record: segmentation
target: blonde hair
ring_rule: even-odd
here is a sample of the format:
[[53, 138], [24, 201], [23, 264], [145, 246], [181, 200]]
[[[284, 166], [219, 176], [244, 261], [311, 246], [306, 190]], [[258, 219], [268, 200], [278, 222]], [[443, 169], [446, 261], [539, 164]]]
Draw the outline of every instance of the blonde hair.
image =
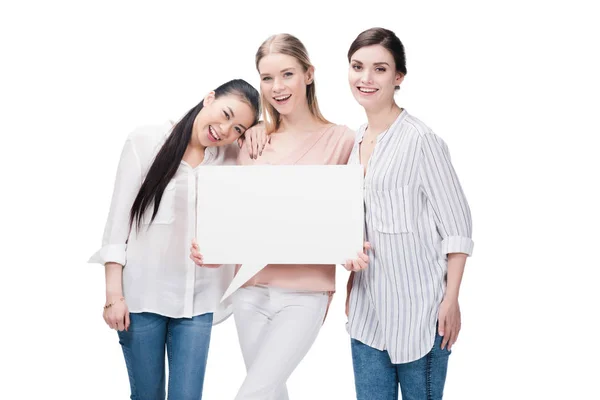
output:
[[[255, 61], [257, 70], [261, 59], [270, 54], [277, 53], [287, 55], [295, 58], [300, 64], [305, 72], [312, 66], [306, 48], [299, 39], [292, 35], [283, 33], [285, 34], [277, 34], [270, 37], [263, 42], [256, 53]], [[279, 113], [268, 101], [261, 91], [261, 99], [263, 107], [266, 129], [267, 133], [272, 133], [280, 127], [281, 117]], [[306, 95], [309, 108], [311, 114], [323, 123], [330, 123], [322, 114], [319, 108], [316, 93], [314, 77], [312, 81], [306, 88]]]

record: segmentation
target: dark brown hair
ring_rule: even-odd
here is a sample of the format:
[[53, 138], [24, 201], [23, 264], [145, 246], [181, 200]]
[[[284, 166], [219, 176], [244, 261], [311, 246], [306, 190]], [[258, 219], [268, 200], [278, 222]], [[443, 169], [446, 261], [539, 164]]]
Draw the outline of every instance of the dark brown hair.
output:
[[[393, 57], [396, 67], [396, 72], [405, 75], [407, 74], [405, 52], [403, 44], [393, 31], [388, 30], [384, 28], [371, 28], [360, 33], [352, 43], [347, 54], [349, 63], [353, 54], [361, 48], [374, 45], [380, 45], [389, 51]], [[399, 89], [398, 85], [395, 89]]]
[[[148, 208], [152, 208], [152, 214], [150, 220], [150, 225], [157, 213], [166, 187], [177, 171], [192, 136], [193, 125], [196, 117], [204, 106], [203, 100], [190, 110], [186, 114], [172, 129], [170, 134], [156, 156], [139, 190], [130, 210], [130, 229], [134, 224], [138, 230], [142, 222], [142, 217]], [[260, 99], [258, 91], [243, 79], [236, 79], [223, 84], [214, 90], [216, 99], [222, 96], [235, 95], [250, 106], [254, 112], [254, 120], [252, 125], [257, 123], [260, 113]]]

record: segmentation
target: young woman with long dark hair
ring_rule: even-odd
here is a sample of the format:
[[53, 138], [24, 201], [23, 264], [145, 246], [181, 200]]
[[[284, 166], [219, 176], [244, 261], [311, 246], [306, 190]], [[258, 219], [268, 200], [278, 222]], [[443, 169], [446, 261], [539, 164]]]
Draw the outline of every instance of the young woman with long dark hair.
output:
[[165, 347], [168, 355], [169, 371], [168, 399], [201, 399], [212, 324], [222, 321], [231, 311], [231, 307], [220, 305], [219, 301], [234, 273], [233, 266], [218, 269], [198, 268], [188, 257], [187, 249], [195, 234], [195, 200], [197, 194], [211, 196], [196, 187], [196, 172], [204, 165], [236, 164], [239, 148], [235, 141], [257, 122], [260, 112], [260, 94], [248, 83], [240, 79], [227, 82], [211, 92], [174, 125], [146, 126], [137, 129], [129, 135], [122, 152], [102, 247], [89, 261], [106, 265], [106, 300], [103, 317], [110, 328], [117, 330], [128, 370], [132, 399], [165, 399]]

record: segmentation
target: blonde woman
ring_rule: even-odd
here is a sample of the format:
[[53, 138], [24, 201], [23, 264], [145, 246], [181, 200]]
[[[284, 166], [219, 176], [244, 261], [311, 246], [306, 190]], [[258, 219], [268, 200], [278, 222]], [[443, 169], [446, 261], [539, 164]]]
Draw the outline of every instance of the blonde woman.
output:
[[[335, 290], [335, 265], [268, 265], [234, 294], [233, 310], [242, 351], [248, 374], [235, 400], [288, 400], [285, 382], [309, 350], [316, 338], [324, 319], [332, 295]], [[354, 144], [355, 133], [345, 126], [333, 124], [322, 115], [317, 102], [313, 67], [303, 44], [294, 35], [278, 34], [269, 38], [261, 45], [256, 54], [256, 66], [261, 79], [260, 89], [265, 118], [265, 128], [269, 138], [260, 157], [250, 157], [248, 147], [243, 146], [238, 159], [239, 165], [325, 165], [346, 164]], [[368, 257], [360, 251], [357, 259], [347, 261], [346, 268], [350, 270], [366, 269]], [[198, 265], [202, 265], [202, 257], [195, 244], [191, 256]]]

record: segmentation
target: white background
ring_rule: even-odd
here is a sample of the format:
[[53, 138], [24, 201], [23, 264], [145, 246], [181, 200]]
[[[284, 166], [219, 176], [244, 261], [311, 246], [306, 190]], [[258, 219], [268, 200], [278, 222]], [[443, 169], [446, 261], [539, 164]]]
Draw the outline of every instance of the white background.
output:
[[[393, 1], [346, 2], [278, 1], [217, 2], [7, 1], [0, 6], [0, 64], [2, 260], [1, 297], [2, 316], [2, 358], [1, 398], [128, 399], [127, 374], [116, 334], [105, 326], [101, 316], [104, 297], [103, 267], [85, 263], [100, 244], [118, 159], [125, 137], [135, 126], [179, 117], [216, 86], [238, 76], [258, 85], [253, 54], [267, 35], [280, 32], [294, 33], [305, 43], [316, 67], [317, 94], [325, 117], [356, 129], [366, 118], [348, 90], [346, 52], [352, 40], [363, 30], [378, 25], [394, 30], [406, 45], [408, 73], [396, 101], [435, 130], [447, 143], [473, 213], [475, 252], [468, 262], [460, 296], [464, 327], [451, 357], [445, 399], [585, 399], [598, 398], [598, 351], [599, 205], [598, 184], [599, 28], [590, 1]], [[291, 399], [353, 399], [354, 393], [350, 351], [343, 310], [347, 272], [338, 270], [338, 291], [316, 344], [288, 381]], [[245, 374], [232, 319], [214, 329], [205, 388], [205, 400], [232, 399]]]

